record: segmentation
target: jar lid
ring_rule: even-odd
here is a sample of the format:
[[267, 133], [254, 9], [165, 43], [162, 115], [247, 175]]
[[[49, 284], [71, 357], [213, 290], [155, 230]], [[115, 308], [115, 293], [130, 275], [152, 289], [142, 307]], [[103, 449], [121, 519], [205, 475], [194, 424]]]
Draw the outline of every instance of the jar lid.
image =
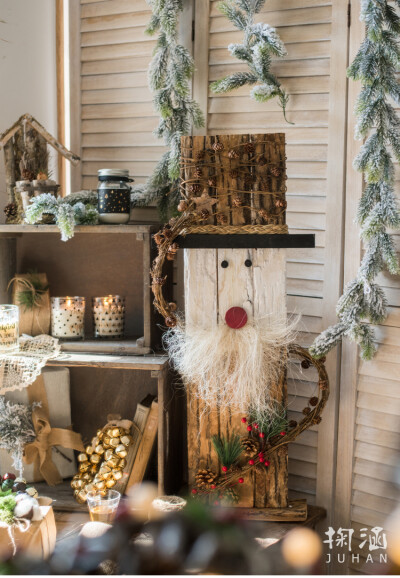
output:
[[102, 169], [98, 170], [98, 176], [101, 177], [107, 176], [112, 177], [122, 177], [129, 178], [129, 170], [125, 169]]

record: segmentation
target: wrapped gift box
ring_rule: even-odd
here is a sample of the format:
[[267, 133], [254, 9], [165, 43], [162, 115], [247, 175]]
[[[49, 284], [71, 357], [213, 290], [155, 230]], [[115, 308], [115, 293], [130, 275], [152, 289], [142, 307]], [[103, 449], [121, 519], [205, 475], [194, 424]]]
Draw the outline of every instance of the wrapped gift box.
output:
[[[0, 540], [2, 556], [6, 558], [22, 552], [27, 556], [33, 558], [45, 559], [54, 551], [56, 540], [56, 526], [54, 514], [51, 504], [51, 498], [41, 497], [38, 499], [43, 517], [42, 521], [32, 522], [28, 530], [23, 531], [16, 525], [9, 529], [5, 527], [0, 527]], [[14, 545], [10, 535], [10, 530], [13, 537]]]
[[[68, 429], [71, 425], [70, 386], [70, 377], [68, 368], [44, 368], [42, 373], [46, 392], [49, 412], [50, 424], [52, 428]], [[51, 453], [52, 460], [62, 478], [72, 477], [76, 472], [76, 465], [73, 450], [62, 447], [58, 448], [53, 447]], [[27, 388], [10, 392], [6, 394], [6, 399], [15, 403], [22, 403], [28, 405], [31, 401], [29, 394], [30, 388], [34, 387], [34, 384]], [[26, 464], [24, 461], [24, 471], [23, 475], [28, 483], [42, 481], [44, 478], [33, 464]], [[4, 450], [0, 450], [0, 473], [11, 472], [15, 471], [13, 465], [11, 456]]]

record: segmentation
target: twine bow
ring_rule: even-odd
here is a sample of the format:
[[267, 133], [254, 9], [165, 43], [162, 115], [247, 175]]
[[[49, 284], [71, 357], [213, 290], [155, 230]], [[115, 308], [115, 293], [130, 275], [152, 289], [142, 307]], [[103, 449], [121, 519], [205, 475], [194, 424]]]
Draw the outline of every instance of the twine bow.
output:
[[55, 465], [52, 460], [52, 446], [58, 446], [83, 452], [84, 450], [81, 435], [69, 429], [56, 428], [52, 428], [49, 421], [49, 414], [46, 394], [43, 381], [43, 377], [39, 376], [35, 383], [35, 397], [39, 397], [43, 405], [34, 409], [32, 413], [32, 419], [36, 436], [35, 440], [24, 447], [24, 459], [27, 464], [33, 463], [45, 480], [49, 486], [55, 485], [63, 481]]

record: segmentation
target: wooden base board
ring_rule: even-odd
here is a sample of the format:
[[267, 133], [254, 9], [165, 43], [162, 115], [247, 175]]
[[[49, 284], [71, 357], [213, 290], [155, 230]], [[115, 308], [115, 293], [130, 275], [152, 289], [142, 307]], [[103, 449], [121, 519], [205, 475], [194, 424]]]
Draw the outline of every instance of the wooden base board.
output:
[[273, 522], [302, 522], [306, 520], [308, 513], [306, 499], [290, 500], [287, 508], [235, 508], [235, 511], [238, 511], [243, 519], [252, 521]]

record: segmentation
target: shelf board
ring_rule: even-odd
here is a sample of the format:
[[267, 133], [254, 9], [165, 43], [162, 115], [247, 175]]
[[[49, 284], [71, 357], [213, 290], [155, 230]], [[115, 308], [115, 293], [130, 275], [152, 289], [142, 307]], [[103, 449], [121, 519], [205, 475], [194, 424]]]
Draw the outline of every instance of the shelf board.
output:
[[[119, 225], [107, 225], [103, 224], [97, 225], [82, 225], [76, 226], [74, 230], [75, 234], [85, 233], [86, 234], [92, 233], [101, 234], [132, 233], [136, 234], [153, 232], [159, 228], [159, 225], [152, 223], [139, 224], [131, 223], [133, 224]], [[0, 234], [7, 234], [11, 233], [15, 234], [30, 233], [45, 233], [60, 234], [59, 228], [55, 225], [39, 225], [17, 224], [4, 224], [0, 226]]]
[[115, 369], [143, 370], [158, 371], [163, 369], [167, 366], [168, 360], [167, 356], [162, 355], [156, 356], [122, 356], [101, 354], [79, 353], [62, 353], [57, 357], [49, 360], [46, 365], [51, 366], [82, 367], [93, 367]]
[[140, 338], [121, 340], [110, 340], [92, 339], [80, 341], [65, 341], [61, 342], [61, 350], [63, 353], [67, 353], [102, 354], [108, 354], [124, 356], [129, 355], [134, 355], [134, 356], [150, 354], [152, 351], [150, 347], [145, 347], [140, 345], [144, 338]]

